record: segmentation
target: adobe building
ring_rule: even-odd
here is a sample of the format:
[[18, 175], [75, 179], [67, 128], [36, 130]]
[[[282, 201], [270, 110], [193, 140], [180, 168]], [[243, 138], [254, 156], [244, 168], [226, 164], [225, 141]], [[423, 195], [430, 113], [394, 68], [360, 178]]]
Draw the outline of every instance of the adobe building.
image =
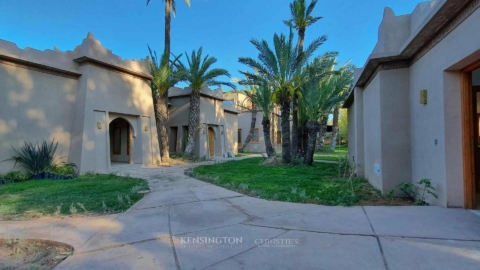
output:
[[[233, 105], [225, 104], [224, 94], [222, 88], [212, 90], [208, 88], [202, 88], [200, 95], [200, 125], [196, 133], [195, 144], [193, 154], [198, 157], [208, 159], [212, 157], [228, 157], [229, 152], [237, 155], [237, 144], [238, 112]], [[169, 151], [175, 153], [183, 153], [185, 149], [188, 137], [189, 107], [191, 93], [192, 89], [188, 87], [183, 89], [181, 88], [173, 87], [169, 89], [169, 118], [168, 122], [169, 130]]]
[[[225, 92], [224, 95], [227, 103], [235, 106], [239, 113], [238, 116], [238, 130], [237, 134], [238, 144], [238, 148], [241, 148], [250, 131], [252, 119], [252, 103], [244, 93], [233, 91], [231, 92]], [[245, 152], [251, 152], [266, 153], [266, 148], [264, 138], [262, 121], [263, 119], [263, 113], [260, 107], [258, 108], [256, 116], [256, 121], [254, 129], [254, 134], [251, 141], [245, 148]], [[280, 111], [277, 107], [270, 114], [270, 120], [271, 128], [270, 132], [272, 145], [278, 154], [282, 149], [281, 122]]]
[[[93, 171], [100, 172], [107, 171], [113, 162], [124, 162], [138, 164], [149, 167], [160, 163], [160, 158], [150, 85], [151, 78], [148, 59], [138, 60], [123, 60], [104, 47], [90, 32], [82, 43], [72, 51], [61, 52], [57, 49], [41, 51], [29, 48], [21, 50], [13, 43], [0, 39], [0, 160], [8, 159], [15, 154], [11, 146], [18, 149], [26, 142], [38, 142], [55, 140], [58, 144], [56, 156], [66, 162], [73, 162], [78, 166], [80, 173]], [[13, 169], [14, 161], [0, 162], [0, 173], [5, 173]]]
[[479, 140], [480, 96], [480, 0], [439, 0], [419, 4], [410, 15], [396, 16], [390, 8], [386, 8], [378, 33], [378, 42], [364, 67], [355, 72], [354, 87], [343, 107], [348, 108], [349, 130], [349, 154], [358, 176], [366, 177], [370, 183], [384, 193], [397, 187], [401, 182], [416, 183], [423, 179], [430, 179], [439, 199], [429, 197], [429, 203], [446, 207], [462, 207], [473, 209], [480, 207], [479, 196], [480, 161]]

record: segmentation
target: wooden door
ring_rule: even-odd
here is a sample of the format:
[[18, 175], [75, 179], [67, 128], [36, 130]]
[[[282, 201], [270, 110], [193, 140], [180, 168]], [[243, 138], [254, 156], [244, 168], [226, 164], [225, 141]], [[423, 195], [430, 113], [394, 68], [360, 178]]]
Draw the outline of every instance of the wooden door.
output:
[[479, 139], [478, 124], [479, 119], [478, 119], [476, 106], [476, 93], [472, 86], [472, 71], [480, 67], [480, 60], [462, 70], [461, 79], [462, 112], [462, 134], [463, 154], [464, 176], [464, 183], [465, 209], [477, 209], [476, 200], [477, 182], [479, 177], [479, 173], [477, 169], [478, 165], [479, 154], [478, 143]]
[[215, 152], [215, 137], [214, 130], [211, 128], [208, 129], [209, 148], [209, 152], [210, 156], [214, 156]]

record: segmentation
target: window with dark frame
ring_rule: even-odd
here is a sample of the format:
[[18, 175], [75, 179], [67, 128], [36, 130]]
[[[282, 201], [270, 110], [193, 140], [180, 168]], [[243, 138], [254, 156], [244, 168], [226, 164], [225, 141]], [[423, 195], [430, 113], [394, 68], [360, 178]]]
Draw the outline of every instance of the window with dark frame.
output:
[[259, 128], [255, 128], [254, 131], [253, 135], [252, 142], [259, 142]]

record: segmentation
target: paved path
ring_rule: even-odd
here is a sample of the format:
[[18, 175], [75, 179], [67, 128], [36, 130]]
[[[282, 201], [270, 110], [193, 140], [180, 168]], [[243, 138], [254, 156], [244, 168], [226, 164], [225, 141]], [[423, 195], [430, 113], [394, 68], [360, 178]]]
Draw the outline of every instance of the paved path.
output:
[[[437, 269], [480, 269], [480, 215], [461, 209], [449, 209], [434, 207], [335, 207], [267, 201], [249, 197], [185, 176], [183, 171], [189, 165], [179, 167], [144, 169], [133, 166], [122, 166], [113, 168], [120, 173], [143, 178], [149, 181], [152, 192], [125, 213], [101, 217], [48, 219], [19, 222], [0, 222], [0, 237], [23, 237], [49, 239], [71, 244], [75, 249], [74, 255], [66, 259], [55, 269], [269, 269]], [[214, 242], [201, 245], [201, 240]]]

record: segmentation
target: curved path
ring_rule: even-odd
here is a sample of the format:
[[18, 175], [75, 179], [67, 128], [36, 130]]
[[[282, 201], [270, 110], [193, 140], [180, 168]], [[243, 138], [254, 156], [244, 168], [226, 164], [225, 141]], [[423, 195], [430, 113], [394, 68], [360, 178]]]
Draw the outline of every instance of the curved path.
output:
[[461, 209], [450, 209], [434, 207], [335, 207], [269, 201], [248, 197], [186, 176], [182, 173], [187, 166], [146, 169], [133, 166], [117, 166], [113, 168], [120, 173], [147, 179], [152, 191], [125, 213], [100, 217], [46, 219], [18, 222], [0, 222], [0, 238], [11, 237], [40, 238], [65, 242], [75, 247], [74, 253], [55, 269], [276, 269], [475, 269], [480, 269], [480, 216], [473, 212]]

